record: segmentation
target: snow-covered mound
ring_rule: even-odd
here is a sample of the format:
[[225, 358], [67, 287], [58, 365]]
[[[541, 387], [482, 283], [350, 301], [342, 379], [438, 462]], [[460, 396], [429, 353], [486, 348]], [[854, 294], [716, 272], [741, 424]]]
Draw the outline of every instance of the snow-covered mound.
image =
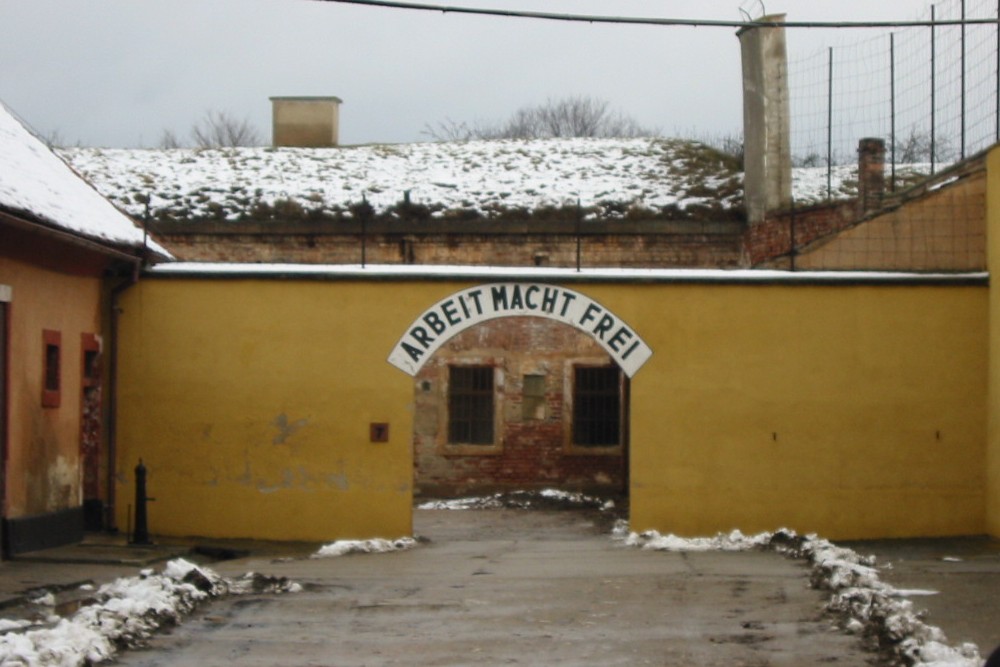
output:
[[[585, 219], [615, 220], [620, 219], [722, 220], [741, 219], [743, 206], [743, 174], [738, 160], [700, 142], [678, 139], [565, 138], [561, 139], [504, 140], [376, 145], [330, 148], [115, 149], [107, 148], [62, 148], [61, 155], [105, 196], [130, 215], [170, 221], [244, 221], [351, 220], [366, 212], [373, 216], [473, 220], [547, 214], [580, 205]], [[793, 168], [793, 195], [798, 206], [857, 196], [857, 166]], [[930, 174], [930, 165], [897, 165], [896, 176], [905, 184]]]
[[108, 198], [133, 216], [145, 216], [147, 198], [151, 217], [170, 220], [351, 219], [367, 201], [375, 215], [390, 213], [401, 205], [421, 207], [430, 217], [493, 217], [519, 211], [535, 212], [549, 208], [582, 206], [590, 217], [620, 219], [635, 210], [679, 217], [696, 210], [731, 211], [742, 206], [742, 176], [734, 160], [705, 145], [690, 141], [654, 139], [543, 139], [401, 144], [317, 149], [293, 148], [177, 149], [172, 150], [67, 148], [61, 154]]

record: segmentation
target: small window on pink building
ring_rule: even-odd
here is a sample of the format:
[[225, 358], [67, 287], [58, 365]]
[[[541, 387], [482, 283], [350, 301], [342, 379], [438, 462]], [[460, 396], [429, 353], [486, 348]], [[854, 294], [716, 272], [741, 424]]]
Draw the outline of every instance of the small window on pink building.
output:
[[43, 379], [42, 406], [48, 408], [58, 408], [61, 402], [61, 332], [52, 330], [43, 330]]

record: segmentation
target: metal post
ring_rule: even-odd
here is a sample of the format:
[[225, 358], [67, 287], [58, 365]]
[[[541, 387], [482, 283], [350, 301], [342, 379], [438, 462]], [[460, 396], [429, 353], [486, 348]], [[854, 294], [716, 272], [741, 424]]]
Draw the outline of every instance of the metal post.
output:
[[828, 200], [832, 198], [832, 125], [833, 83], [833, 48], [830, 46], [828, 61], [828, 103], [827, 126], [827, 196]]
[[936, 124], [936, 43], [935, 6], [931, 4], [931, 24], [930, 28], [931, 42], [930, 105], [930, 169], [932, 176], [935, 172], [936, 152], [936, 138], [935, 134]]
[[368, 203], [365, 195], [363, 195], [363, 200], [361, 210], [361, 267], [366, 268], [366, 251], [367, 233]]
[[796, 269], [796, 217], [795, 201], [793, 197], [790, 210], [790, 221], [789, 225], [790, 233], [790, 270], [794, 272]]
[[146, 475], [147, 471], [141, 459], [135, 469], [135, 503], [136, 507], [135, 518], [135, 526], [131, 543], [139, 545], [146, 545], [151, 544], [148, 531], [146, 502], [150, 499], [146, 495]]
[[578, 198], [576, 210], [575, 230], [576, 234], [576, 271], [581, 272], [581, 225], [582, 213], [580, 201]]
[[997, 37], [996, 54], [997, 61], [996, 63], [997, 79], [995, 89], [995, 141], [1000, 142], [1000, 0], [998, 0], [997, 11], [997, 22], [996, 39]]
[[966, 17], [966, 5], [965, 0], [961, 0], [961, 96], [961, 140], [960, 159], [964, 160], [965, 156], [966, 140], [966, 27], [965, 23]]
[[890, 137], [890, 153], [891, 165], [890, 170], [891, 184], [890, 188], [894, 193], [896, 181], [896, 123], [895, 100], [895, 62], [894, 39], [894, 33], [890, 33]]

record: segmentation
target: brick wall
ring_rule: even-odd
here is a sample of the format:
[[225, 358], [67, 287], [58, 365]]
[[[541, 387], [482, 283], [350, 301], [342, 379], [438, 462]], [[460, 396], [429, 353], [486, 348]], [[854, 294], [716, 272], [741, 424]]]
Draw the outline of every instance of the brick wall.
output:
[[581, 266], [646, 267], [736, 267], [740, 261], [743, 223], [661, 222], [638, 223], [623, 221], [616, 223], [590, 223], [578, 236], [572, 224], [507, 225], [473, 222], [462, 225], [415, 224], [403, 222], [373, 226], [363, 237], [357, 224], [250, 223], [228, 224], [211, 223], [153, 224], [155, 234], [180, 260], [201, 261], [355, 264], [363, 261], [372, 264], [427, 264], [576, 267], [578, 248]]
[[750, 266], [757, 267], [765, 264], [782, 265], [789, 261], [793, 240], [796, 248], [801, 248], [819, 239], [848, 228], [858, 222], [857, 203], [853, 201], [820, 205], [793, 210], [769, 213], [766, 220], [758, 224], [750, 226], [745, 232], [744, 243], [746, 259]]
[[[452, 496], [508, 489], [557, 488], [598, 493], [620, 493], [625, 485], [626, 456], [622, 447], [598, 450], [575, 447], [570, 443], [570, 409], [566, 395], [571, 393], [568, 374], [575, 362], [610, 364], [609, 356], [590, 337], [569, 326], [539, 318], [518, 317], [492, 320], [459, 334], [438, 351], [415, 378], [415, 405], [414, 450], [416, 494], [424, 496]], [[447, 443], [447, 371], [451, 364], [493, 365], [495, 374], [497, 409], [495, 446], [469, 445], [457, 446]], [[543, 375], [546, 393], [541, 409], [525, 410], [523, 395], [524, 375]]]

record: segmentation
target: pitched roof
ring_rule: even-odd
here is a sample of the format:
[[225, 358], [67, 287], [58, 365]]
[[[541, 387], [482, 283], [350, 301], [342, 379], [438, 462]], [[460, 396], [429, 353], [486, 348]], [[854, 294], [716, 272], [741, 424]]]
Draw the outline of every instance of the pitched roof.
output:
[[144, 231], [75, 172], [72, 168], [26, 128], [4, 104], [0, 102], [0, 209], [46, 226], [70, 233], [115, 249], [142, 250], [145, 245], [154, 253], [167, 258], [171, 254], [151, 239], [147, 239]]

